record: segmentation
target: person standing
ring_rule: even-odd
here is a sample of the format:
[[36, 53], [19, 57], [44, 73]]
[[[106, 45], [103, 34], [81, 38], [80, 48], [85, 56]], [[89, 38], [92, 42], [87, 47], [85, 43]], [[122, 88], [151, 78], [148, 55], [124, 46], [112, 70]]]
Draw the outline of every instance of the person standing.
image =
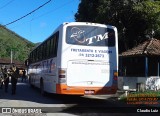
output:
[[13, 66], [9, 69], [11, 69], [11, 79], [12, 91], [12, 95], [15, 94], [16, 94], [16, 86], [18, 78], [17, 69], [17, 67], [15, 66]]
[[[3, 76], [1, 75], [0, 77], [0, 89], [4, 88], [3, 87]], [[1, 73], [2, 75], [2, 66], [0, 69], [0, 75]]]
[[2, 72], [4, 81], [5, 91], [7, 94], [8, 90], [9, 78], [8, 71], [7, 73], [7, 68], [5, 66], [3, 69], [2, 67]]
[[22, 83], [24, 78], [25, 82], [26, 80], [26, 73], [25, 68], [22, 72]]
[[3, 82], [4, 84], [3, 76], [1, 76], [0, 79], [0, 89], [3, 89]]

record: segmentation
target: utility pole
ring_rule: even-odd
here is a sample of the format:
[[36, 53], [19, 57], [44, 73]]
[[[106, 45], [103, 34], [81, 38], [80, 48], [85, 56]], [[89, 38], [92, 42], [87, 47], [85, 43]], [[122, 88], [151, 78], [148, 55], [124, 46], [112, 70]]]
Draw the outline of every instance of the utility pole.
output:
[[10, 53], [11, 57], [11, 65], [13, 63], [13, 59], [12, 48], [11, 50], [11, 55]]

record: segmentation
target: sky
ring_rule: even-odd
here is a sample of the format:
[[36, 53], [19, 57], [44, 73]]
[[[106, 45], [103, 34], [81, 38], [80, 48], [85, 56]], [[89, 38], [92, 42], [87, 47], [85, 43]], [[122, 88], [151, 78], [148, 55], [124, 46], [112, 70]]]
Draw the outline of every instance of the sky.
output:
[[[24, 38], [34, 43], [42, 42], [43, 41], [52, 34], [55, 29], [61, 24], [64, 22], [73, 22], [75, 21], [74, 16], [78, 9], [78, 6], [80, 2], [80, 0], [51, 0], [49, 3], [32, 13], [26, 17], [16, 22], [6, 26], [6, 27]], [[25, 15], [36, 9], [40, 6], [49, 1], [50, 0], [0, 0], [0, 23], [1, 25], [5, 25], [20, 18]]]

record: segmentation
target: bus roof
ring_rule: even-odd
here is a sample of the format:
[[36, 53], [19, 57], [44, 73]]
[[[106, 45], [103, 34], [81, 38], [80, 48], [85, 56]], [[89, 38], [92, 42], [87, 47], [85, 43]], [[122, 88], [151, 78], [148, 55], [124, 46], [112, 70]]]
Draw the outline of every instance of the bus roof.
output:
[[51, 37], [55, 32], [57, 32], [58, 29], [66, 25], [66, 26], [79, 25], [88, 25], [92, 26], [90, 25], [94, 26], [107, 27], [115, 29], [117, 27], [110, 25], [102, 24], [98, 23], [86, 22], [65, 22], [61, 24], [53, 31], [53, 33], [49, 36], [42, 42], [33, 49], [30, 53], [35, 50], [35, 49], [46, 41], [47, 41], [47, 39]]

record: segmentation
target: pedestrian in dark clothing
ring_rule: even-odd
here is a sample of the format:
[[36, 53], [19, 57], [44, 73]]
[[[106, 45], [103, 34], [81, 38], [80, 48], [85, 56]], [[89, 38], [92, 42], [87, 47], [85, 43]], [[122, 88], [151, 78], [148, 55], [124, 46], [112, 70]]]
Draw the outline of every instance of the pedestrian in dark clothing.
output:
[[9, 81], [9, 77], [6, 66], [4, 69], [2, 67], [2, 71], [3, 77], [5, 88], [5, 92], [8, 92], [8, 87]]
[[22, 72], [22, 83], [24, 78], [25, 82], [26, 80], [26, 71], [24, 69]]
[[3, 89], [4, 82], [3, 69], [1, 66], [1, 71], [0, 84], [0, 89]]
[[18, 78], [17, 69], [14, 65], [13, 67], [9, 68], [11, 69], [11, 73], [9, 74], [11, 74], [11, 78], [12, 90], [12, 95], [15, 94], [16, 94], [16, 86]]
[[20, 68], [16, 67], [17, 78], [19, 78], [19, 69]]
[[3, 87], [4, 82], [3, 77], [2, 75], [0, 78], [0, 89], [4, 88]]

